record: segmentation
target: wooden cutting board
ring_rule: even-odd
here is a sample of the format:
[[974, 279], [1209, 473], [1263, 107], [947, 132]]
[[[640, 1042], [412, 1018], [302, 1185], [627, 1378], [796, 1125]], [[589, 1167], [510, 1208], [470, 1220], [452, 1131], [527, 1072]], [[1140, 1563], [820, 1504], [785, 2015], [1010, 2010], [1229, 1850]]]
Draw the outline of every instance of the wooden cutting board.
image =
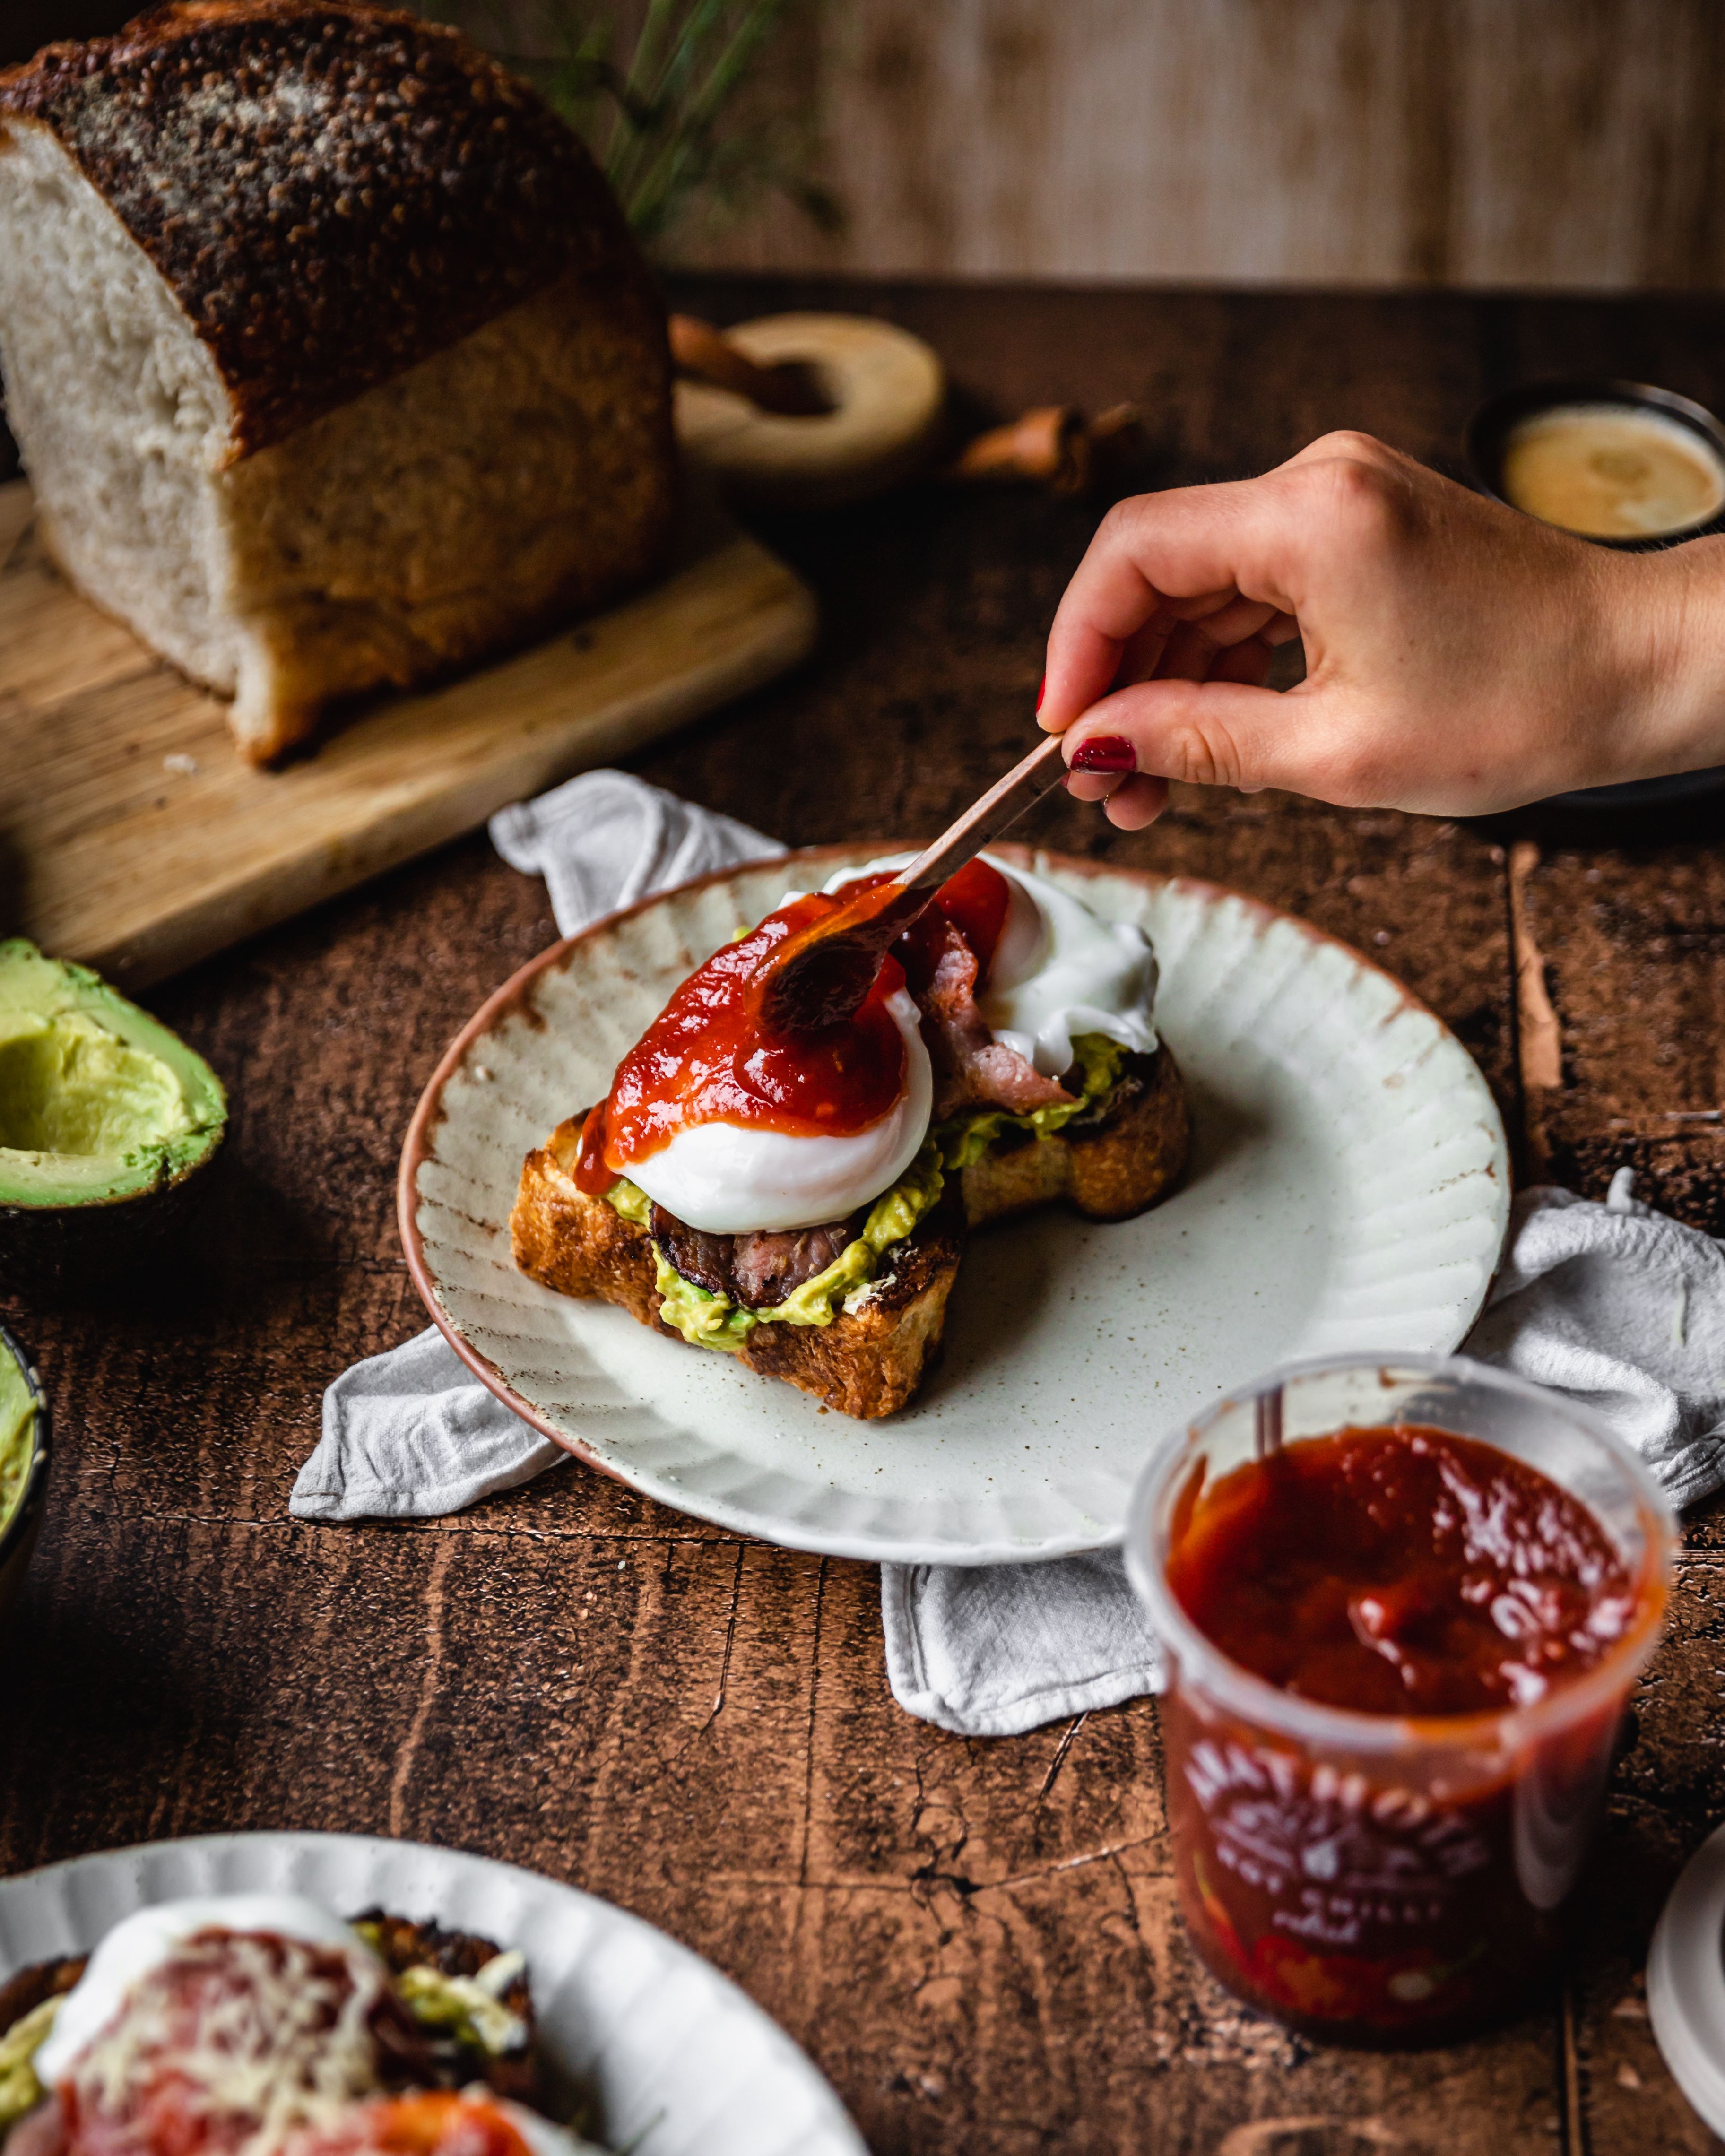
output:
[[326, 740], [314, 756], [275, 773], [254, 770], [237, 756], [219, 700], [194, 687], [64, 585], [34, 537], [28, 485], [0, 485], [0, 933], [25, 933], [54, 954], [83, 961], [136, 990], [475, 825], [500, 806], [626, 752], [774, 676], [807, 654], [816, 629], [814, 598], [783, 563], [711, 512], [693, 518], [672, 572], [652, 590], [511, 657], [427, 693], [386, 697]]

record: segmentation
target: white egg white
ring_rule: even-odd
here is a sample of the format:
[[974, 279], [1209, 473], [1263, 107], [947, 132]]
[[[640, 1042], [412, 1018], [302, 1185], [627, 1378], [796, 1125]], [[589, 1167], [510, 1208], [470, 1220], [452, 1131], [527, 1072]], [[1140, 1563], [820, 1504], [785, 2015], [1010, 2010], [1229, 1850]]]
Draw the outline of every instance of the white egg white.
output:
[[68, 1994], [34, 2061], [35, 2072], [45, 2088], [64, 2080], [89, 2043], [109, 2025], [141, 1981], [168, 1959], [186, 1940], [206, 1930], [273, 1934], [339, 1948], [347, 1954], [357, 1972], [382, 1976], [382, 1965], [352, 1929], [314, 1903], [298, 1896], [259, 1892], [185, 1898], [141, 1908], [116, 1925], [100, 1942], [77, 1985]]
[[[1011, 891], [1008, 911], [989, 969], [977, 997], [978, 1011], [999, 1039], [1018, 1051], [1044, 1075], [1058, 1079], [1071, 1066], [1074, 1035], [1101, 1034], [1137, 1052], [1149, 1054], [1158, 1045], [1153, 1016], [1158, 977], [1158, 962], [1149, 937], [1137, 925], [1106, 921], [1047, 879], [984, 854], [982, 857], [1006, 878]], [[829, 893], [855, 877], [904, 866], [912, 856], [900, 854], [837, 874], [824, 887]]]
[[789, 1230], [841, 1219], [891, 1188], [909, 1167], [927, 1135], [932, 1105], [932, 1074], [914, 1001], [902, 990], [887, 1000], [906, 1045], [905, 1086], [896, 1105], [875, 1123], [850, 1136], [803, 1136], [721, 1122], [696, 1123], [678, 1131], [665, 1145], [627, 1168], [628, 1178], [679, 1220], [705, 1233], [722, 1234]]

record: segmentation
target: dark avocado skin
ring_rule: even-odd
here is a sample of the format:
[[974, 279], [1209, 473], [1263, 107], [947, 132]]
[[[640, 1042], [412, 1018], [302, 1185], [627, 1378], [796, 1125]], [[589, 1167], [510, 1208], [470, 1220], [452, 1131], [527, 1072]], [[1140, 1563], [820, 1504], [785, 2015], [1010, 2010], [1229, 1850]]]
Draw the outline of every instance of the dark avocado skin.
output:
[[221, 1152], [218, 1147], [176, 1181], [124, 1199], [60, 1207], [0, 1207], [0, 1284], [33, 1300], [75, 1296], [82, 1288], [105, 1286], [134, 1268], [141, 1256], [180, 1240], [203, 1209], [211, 1183], [210, 1168]]

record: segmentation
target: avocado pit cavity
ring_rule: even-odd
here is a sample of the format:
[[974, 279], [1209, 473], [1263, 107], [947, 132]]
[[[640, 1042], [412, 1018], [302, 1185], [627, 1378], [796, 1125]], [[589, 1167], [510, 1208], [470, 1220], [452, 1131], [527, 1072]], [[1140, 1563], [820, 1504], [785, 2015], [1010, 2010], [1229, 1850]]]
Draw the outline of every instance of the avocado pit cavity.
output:
[[18, 1029], [0, 1039], [0, 1151], [33, 1156], [121, 1158], [142, 1147], [163, 1144], [190, 1131], [193, 1121], [180, 1084], [167, 1065], [145, 1050], [131, 1047], [96, 1021], [76, 1013], [49, 1019], [23, 1013], [14, 1021]]
[[[152, 1210], [218, 1149], [226, 1125], [226, 1096], [209, 1065], [173, 1033], [86, 968], [50, 958], [23, 939], [0, 940], [0, 1260], [28, 1286], [31, 1269], [58, 1264], [59, 1250], [20, 1244], [31, 1215], [46, 1230], [50, 1216]], [[99, 1253], [67, 1250], [69, 1270], [79, 1276]]]

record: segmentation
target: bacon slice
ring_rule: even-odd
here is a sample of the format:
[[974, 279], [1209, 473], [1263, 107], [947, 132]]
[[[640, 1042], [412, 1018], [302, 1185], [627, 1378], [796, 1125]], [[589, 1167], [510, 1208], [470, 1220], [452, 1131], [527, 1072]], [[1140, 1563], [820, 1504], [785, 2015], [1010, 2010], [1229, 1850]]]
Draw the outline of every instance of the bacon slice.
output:
[[651, 1214], [651, 1234], [665, 1261], [685, 1280], [712, 1294], [736, 1299], [732, 1268], [736, 1237], [695, 1229], [656, 1204]]
[[1043, 1106], [1069, 1104], [1076, 1098], [1053, 1079], [1045, 1077], [1017, 1051], [997, 1040], [976, 1006], [978, 958], [955, 923], [931, 911], [917, 927], [927, 929], [911, 988], [923, 1017], [923, 1030], [937, 1076], [934, 1118], [937, 1121], [968, 1107], [993, 1106], [1023, 1114]]

